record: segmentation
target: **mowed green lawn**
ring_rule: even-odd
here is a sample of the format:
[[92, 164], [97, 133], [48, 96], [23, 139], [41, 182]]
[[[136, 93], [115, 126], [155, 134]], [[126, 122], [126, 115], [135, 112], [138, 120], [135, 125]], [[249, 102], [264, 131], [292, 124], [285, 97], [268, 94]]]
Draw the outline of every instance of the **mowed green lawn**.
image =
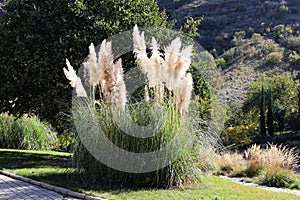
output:
[[102, 188], [94, 189], [84, 188], [74, 182], [70, 178], [71, 173], [73, 173], [73, 169], [69, 168], [71, 165], [72, 154], [49, 151], [36, 151], [0, 149], [0, 169], [37, 180], [64, 187], [77, 191], [109, 199], [124, 200], [129, 200], [133, 199], [140, 200], [167, 200], [171, 199], [186, 200], [211, 199], [219, 200], [224, 199], [249, 200], [266, 199], [270, 200], [283, 199], [300, 199], [300, 196], [296, 196], [284, 193], [278, 193], [242, 185], [228, 181], [218, 177], [210, 176], [204, 176], [201, 182], [195, 186], [184, 189], [171, 189], [165, 190], [161, 189], [155, 190], [124, 190], [126, 189], [119, 190], [107, 191]]

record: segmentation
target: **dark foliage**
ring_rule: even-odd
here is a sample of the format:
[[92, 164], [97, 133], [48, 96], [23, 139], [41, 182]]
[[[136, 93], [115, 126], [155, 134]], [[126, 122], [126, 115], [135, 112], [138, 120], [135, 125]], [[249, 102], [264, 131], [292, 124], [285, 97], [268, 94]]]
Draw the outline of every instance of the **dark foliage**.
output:
[[126, 1], [122, 0], [94, 1], [51, 0], [47, 1], [27, 0], [10, 0], [6, 6], [6, 13], [0, 22], [0, 64], [1, 68], [0, 75], [0, 112], [8, 111], [12, 113], [22, 114], [23, 113], [34, 113], [56, 125], [56, 128], [60, 128], [56, 118], [57, 114], [61, 112], [66, 112], [70, 109], [71, 95], [71, 90], [61, 68], [65, 67], [65, 58], [69, 58], [76, 70], [87, 55], [88, 46], [92, 42], [96, 44], [100, 43], [103, 39], [119, 32], [129, 30], [136, 24], [151, 27], [156, 27], [165, 26], [166, 22], [166, 14], [160, 13], [156, 3], [152, 0], [142, 1]]

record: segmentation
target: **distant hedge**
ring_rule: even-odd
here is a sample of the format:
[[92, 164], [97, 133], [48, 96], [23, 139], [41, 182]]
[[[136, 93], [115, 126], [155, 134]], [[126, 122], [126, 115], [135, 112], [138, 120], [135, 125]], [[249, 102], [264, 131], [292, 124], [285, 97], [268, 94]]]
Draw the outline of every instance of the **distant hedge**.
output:
[[52, 131], [50, 125], [40, 121], [37, 116], [32, 116], [24, 115], [20, 118], [16, 118], [12, 115], [6, 113], [2, 113], [0, 116], [0, 148], [26, 149], [41, 149], [46, 150], [55, 148], [57, 140], [56, 133]]

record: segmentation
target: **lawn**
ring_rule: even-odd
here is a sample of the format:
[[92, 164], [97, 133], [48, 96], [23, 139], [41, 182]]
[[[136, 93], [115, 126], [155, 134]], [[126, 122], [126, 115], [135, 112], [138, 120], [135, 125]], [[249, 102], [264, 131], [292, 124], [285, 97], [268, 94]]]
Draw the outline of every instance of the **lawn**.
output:
[[213, 176], [204, 176], [198, 185], [186, 189], [152, 190], [120, 190], [108, 191], [103, 189], [91, 190], [80, 187], [80, 184], [76, 184], [69, 178], [72, 171], [70, 167], [72, 154], [49, 151], [37, 151], [15, 150], [0, 149], [0, 169], [37, 180], [64, 187], [74, 190], [110, 199], [122, 200], [137, 199], [141, 200], [152, 199], [162, 200], [169, 199], [187, 200], [210, 199], [248, 199], [290, 199], [300, 199], [300, 197], [283, 193], [278, 193], [241, 185]]

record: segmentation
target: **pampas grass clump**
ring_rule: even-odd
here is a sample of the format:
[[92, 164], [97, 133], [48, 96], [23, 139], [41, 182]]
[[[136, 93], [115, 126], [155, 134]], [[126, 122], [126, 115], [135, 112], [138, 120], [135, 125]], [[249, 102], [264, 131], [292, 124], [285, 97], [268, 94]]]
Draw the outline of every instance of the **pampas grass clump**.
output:
[[[66, 63], [68, 68], [64, 72], [71, 86], [75, 88], [77, 97], [75, 98], [76, 112], [84, 123], [85, 117], [94, 113], [99, 126], [109, 140], [119, 147], [125, 150], [138, 153], [143, 153], [156, 151], [166, 146], [177, 136], [181, 142], [178, 147], [181, 151], [181, 156], [177, 160], [165, 167], [152, 172], [138, 174], [123, 172], [110, 168], [95, 159], [81, 142], [78, 136], [79, 144], [76, 150], [74, 163], [78, 173], [77, 179], [87, 185], [106, 185], [111, 188], [116, 187], [162, 187], [181, 186], [182, 184], [196, 181], [199, 169], [198, 164], [200, 141], [205, 140], [193, 113], [189, 113], [193, 87], [193, 82], [191, 74], [187, 72], [191, 63], [192, 46], [183, 48], [179, 38], [173, 40], [169, 46], [165, 47], [163, 54], [155, 38], [152, 38], [151, 47], [152, 55], [148, 58], [144, 32], [140, 33], [136, 25], [133, 31], [134, 51], [136, 62], [148, 79], [144, 89], [144, 102], [134, 102], [127, 100], [127, 93], [124, 78], [121, 58], [114, 63], [111, 42], [103, 41], [97, 54], [92, 43], [89, 48], [89, 55], [87, 61], [83, 63], [84, 69], [84, 84], [76, 74], [68, 59]], [[126, 134], [134, 130], [130, 123], [122, 118], [129, 112], [132, 121], [141, 126], [145, 126], [153, 122], [151, 131], [158, 130], [154, 136], [146, 138], [139, 138]], [[137, 168], [148, 163], [136, 163]], [[90, 87], [92, 92], [86, 92], [85, 87]], [[118, 122], [112, 120], [114, 116], [118, 116]], [[162, 124], [160, 118], [165, 117], [166, 121]], [[161, 107], [154, 107], [158, 102]], [[96, 139], [98, 133], [93, 133]], [[191, 144], [186, 143], [191, 140]]]

